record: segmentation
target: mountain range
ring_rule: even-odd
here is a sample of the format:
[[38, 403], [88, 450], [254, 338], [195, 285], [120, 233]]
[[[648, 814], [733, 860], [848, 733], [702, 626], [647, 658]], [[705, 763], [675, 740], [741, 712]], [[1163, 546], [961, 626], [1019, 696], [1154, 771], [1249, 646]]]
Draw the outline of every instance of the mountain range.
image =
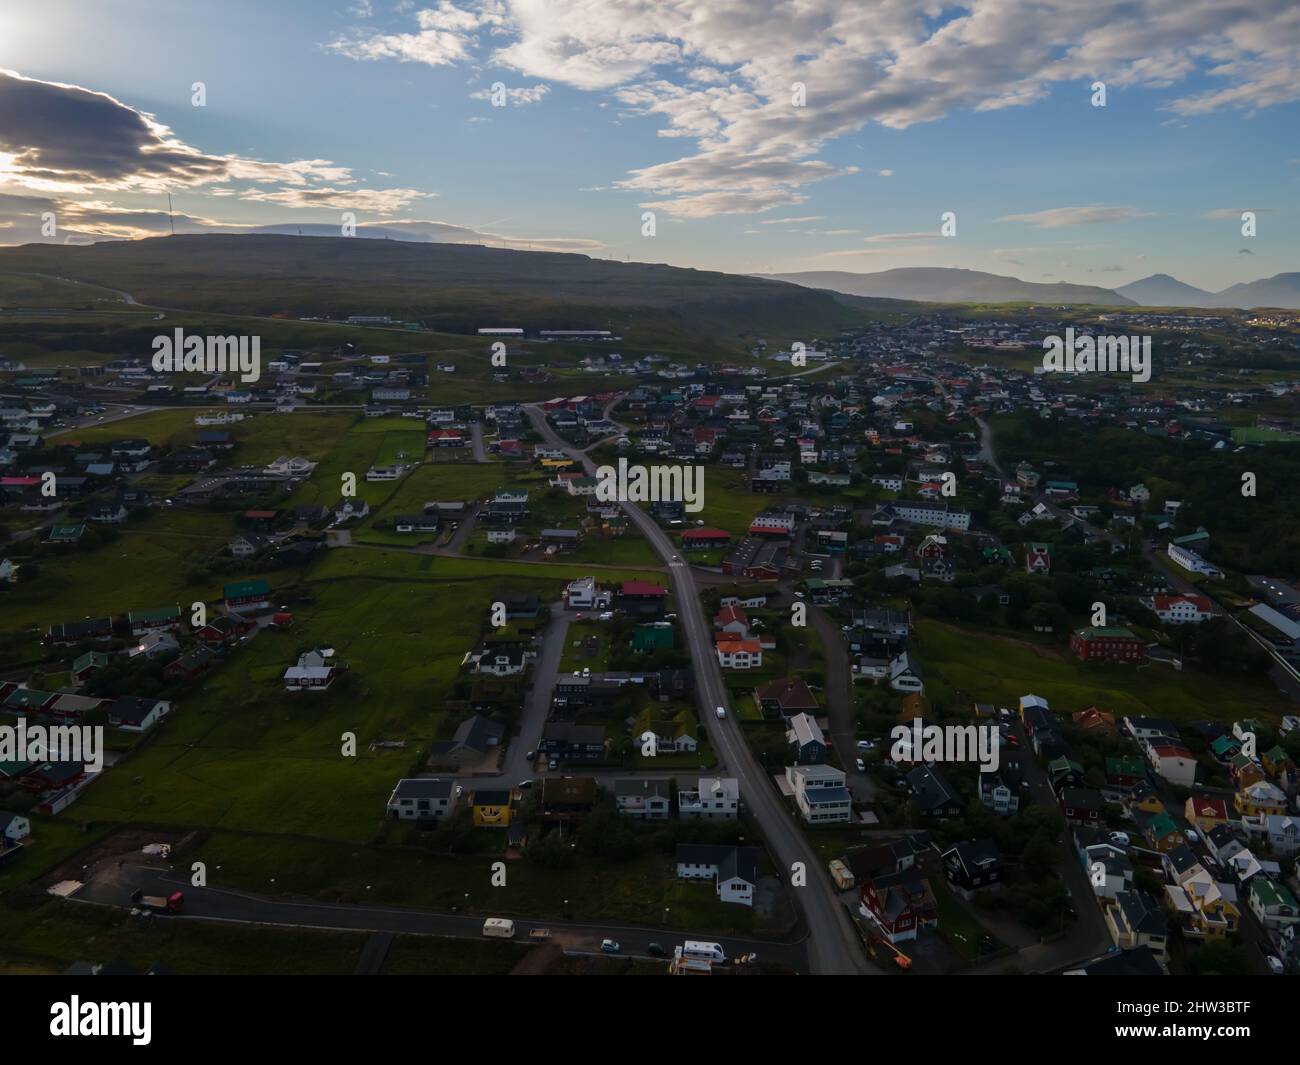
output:
[[1114, 289], [1066, 283], [1037, 283], [985, 272], [952, 268], [901, 268], [872, 273], [824, 271], [759, 275], [768, 278], [849, 295], [929, 302], [986, 303], [1014, 302], [1055, 303], [1164, 307], [1229, 308], [1275, 307], [1300, 309], [1300, 272], [1281, 273], [1269, 278], [1234, 285], [1216, 294], [1190, 285], [1164, 274], [1157, 274]]

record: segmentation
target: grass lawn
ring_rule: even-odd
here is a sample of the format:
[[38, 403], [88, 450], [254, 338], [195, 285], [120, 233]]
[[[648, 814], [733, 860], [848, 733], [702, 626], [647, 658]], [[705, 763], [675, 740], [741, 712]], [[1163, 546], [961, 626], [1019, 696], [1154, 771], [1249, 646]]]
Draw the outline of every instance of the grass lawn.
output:
[[[223, 549], [234, 531], [234, 513], [221, 513], [175, 508], [155, 508], [117, 528], [117, 538], [94, 549], [42, 547], [35, 559], [42, 575], [33, 581], [16, 585], [4, 595], [3, 630], [15, 632], [33, 624], [45, 627], [52, 623], [137, 609], [147, 609], [213, 598], [220, 594], [221, 578], [214, 578], [200, 586], [186, 586], [189, 571], [203, 566]], [[281, 583], [297, 571], [287, 570], [265, 574], [272, 584]]]
[[[477, 915], [561, 920], [568, 914], [586, 921], [623, 921], [674, 928], [749, 933], [754, 918], [750, 908], [721, 903], [711, 884], [677, 880], [670, 854], [648, 854], [620, 863], [581, 858], [575, 870], [551, 870], [525, 860], [508, 862], [506, 886], [492, 887], [489, 867], [497, 852], [451, 857], [392, 847], [368, 847], [286, 838], [216, 833], [185, 861], [202, 860], [219, 873], [208, 882], [216, 886], [337, 902], [403, 906], [445, 912], [454, 906]], [[484, 833], [500, 836], [499, 830], [482, 829]]]
[[[612, 629], [611, 625], [595, 621], [584, 620], [571, 623], [568, 629], [565, 647], [559, 667], [561, 672], [581, 671], [585, 667], [594, 672], [603, 672], [608, 669], [609, 653], [609, 636]], [[589, 653], [589, 646], [595, 653]]]
[[43, 875], [80, 850], [107, 834], [108, 829], [104, 827], [83, 831], [79, 823], [67, 817], [46, 817], [30, 813], [25, 813], [31, 823], [31, 836], [24, 845], [22, 854], [17, 858], [8, 860], [0, 869], [0, 895], [21, 884]]
[[367, 934], [247, 927], [223, 923], [155, 918], [146, 922], [118, 910], [51, 898], [32, 911], [0, 906], [0, 961], [17, 959], [39, 962], [58, 972], [76, 960], [99, 962], [119, 960], [142, 970], [161, 962], [178, 974], [278, 974], [351, 974], [358, 963]]
[[953, 894], [940, 869], [935, 869], [928, 878], [934, 894], [939, 918], [938, 932], [950, 946], [965, 959], [975, 959], [981, 955], [980, 944], [985, 940], [989, 941], [982, 953], [986, 954], [1000, 949], [1004, 945], [982, 927]]
[[690, 515], [693, 520], [702, 519], [706, 527], [724, 529], [732, 534], [734, 542], [744, 537], [754, 516], [760, 512], [787, 500], [797, 498], [799, 493], [792, 486], [790, 492], [770, 494], [754, 493], [750, 489], [746, 471], [706, 466], [703, 497], [704, 505], [702, 512]]
[[1282, 697], [1267, 680], [1226, 679], [1188, 667], [1179, 673], [1165, 666], [1084, 665], [1067, 651], [925, 619], [917, 624], [916, 652], [926, 672], [927, 694], [955, 706], [958, 691], [964, 698], [1013, 707], [1021, 695], [1032, 693], [1044, 697], [1058, 711], [1072, 711], [1095, 705], [1116, 715], [1148, 715], [1166, 717], [1177, 722], [1207, 719], [1230, 722], [1241, 717], [1255, 717], [1275, 722], [1288, 710]]
[[[556, 598], [561, 590], [560, 582], [568, 582], [593, 572], [589, 567], [573, 562], [530, 562], [468, 557], [452, 558], [396, 551], [339, 549], [330, 551], [312, 569], [312, 579], [327, 579], [341, 576], [360, 575], [407, 581], [414, 580], [433, 581], [498, 577], [522, 578], [558, 582], [550, 586]], [[600, 582], [613, 584], [624, 581], [640, 580], [663, 583], [662, 572], [630, 569], [600, 570]]]

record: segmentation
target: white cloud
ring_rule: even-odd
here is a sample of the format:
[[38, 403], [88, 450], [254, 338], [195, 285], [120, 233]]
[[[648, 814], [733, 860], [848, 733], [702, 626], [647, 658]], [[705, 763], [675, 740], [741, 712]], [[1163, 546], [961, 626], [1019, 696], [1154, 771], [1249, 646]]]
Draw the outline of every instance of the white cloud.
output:
[[[1197, 76], [1213, 87], [1173, 98], [1165, 107], [1182, 117], [1230, 108], [1251, 111], [1300, 98], [1300, 8], [1290, 0], [1256, 0], [1249, 4], [1209, 0], [1044, 0], [1030, 5], [1014, 0], [966, 0], [959, 8], [914, 0], [880, 0], [870, 5], [832, 0], [637, 0], [468, 0], [462, 8], [446, 2], [420, 13], [415, 34], [356, 34], [331, 46], [354, 58], [451, 63], [482, 47], [485, 59], [541, 80], [595, 92], [612, 92], [632, 112], [662, 120], [661, 136], [695, 141], [695, 152], [632, 171], [620, 186], [661, 197], [655, 204], [680, 216], [767, 210], [805, 199], [799, 188], [854, 170], [831, 166], [815, 158], [824, 146], [871, 123], [899, 130], [966, 110], [987, 111], [1032, 105], [1066, 82], [1086, 100], [1086, 84], [1099, 77], [1114, 88], [1173, 89]], [[807, 107], [791, 106], [791, 82], [807, 84]]]
[[995, 221], [1002, 222], [1021, 222], [1042, 229], [1058, 229], [1081, 225], [1126, 221], [1151, 216], [1151, 212], [1142, 211], [1132, 206], [1106, 205], [1091, 205], [1087, 206], [1054, 208], [1035, 212], [1002, 216]]

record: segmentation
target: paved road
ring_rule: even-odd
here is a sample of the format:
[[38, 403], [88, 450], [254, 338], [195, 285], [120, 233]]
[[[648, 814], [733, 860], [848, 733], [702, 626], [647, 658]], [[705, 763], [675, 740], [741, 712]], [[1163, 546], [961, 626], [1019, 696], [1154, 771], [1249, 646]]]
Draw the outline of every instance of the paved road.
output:
[[[632, 503], [621, 504], [633, 524], [668, 565], [675, 600], [696, 668], [696, 690], [701, 716], [718, 757], [739, 780], [743, 796], [787, 876], [794, 862], [802, 862], [807, 873], [807, 887], [795, 890], [810, 932], [809, 959], [814, 974], [856, 974], [881, 972], [866, 959], [848, 913], [834, 891], [824, 864], [793, 821], [792, 814], [752, 755], [733, 714], [720, 721], [713, 710], [729, 701], [713, 647], [712, 633], [699, 603], [699, 594], [691, 567], [679, 558], [676, 548], [647, 512]], [[594, 476], [595, 464], [587, 455], [567, 445], [552, 428], [538, 405], [528, 405], [525, 409], [534, 426], [550, 446], [562, 450]]]
[[527, 757], [527, 752], [538, 750], [549, 710], [552, 695], [564, 650], [567, 644], [568, 630], [574, 615], [565, 609], [563, 601], [551, 604], [549, 621], [542, 638], [542, 649], [532, 668], [532, 686], [525, 698], [524, 714], [519, 733], [510, 745], [500, 772], [512, 785], [534, 776], [534, 765]]
[[[75, 894], [72, 901], [129, 908], [131, 893], [138, 888], [147, 894], [167, 895], [178, 889], [185, 893], [183, 914], [151, 916], [143, 919], [154, 921], [201, 919], [329, 930], [481, 938], [485, 912], [473, 915], [440, 913], [412, 909], [317, 903], [267, 897], [245, 892], [189, 885], [188, 879], [165, 868], [130, 865], [105, 869]], [[688, 935], [667, 929], [616, 923], [586, 923], [518, 918], [516, 938], [527, 941], [528, 933], [535, 928], [550, 928], [557, 942], [567, 949], [597, 951], [603, 938], [613, 938], [620, 944], [622, 956], [644, 956], [651, 941], [661, 944], [669, 951]], [[690, 937], [719, 942], [729, 957], [754, 951], [761, 959], [783, 963], [801, 972], [808, 969], [805, 944], [690, 933]]]
[[471, 438], [474, 457], [477, 463], [487, 463], [489, 460], [485, 449], [483, 440], [482, 423], [476, 420], [470, 423]]

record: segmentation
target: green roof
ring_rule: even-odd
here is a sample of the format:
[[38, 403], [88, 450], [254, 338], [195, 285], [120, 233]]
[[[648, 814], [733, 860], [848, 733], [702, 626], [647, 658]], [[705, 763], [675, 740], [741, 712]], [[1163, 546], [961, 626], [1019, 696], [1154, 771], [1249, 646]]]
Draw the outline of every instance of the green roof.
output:
[[1088, 639], [1103, 637], [1125, 638], [1136, 639], [1135, 634], [1129, 629], [1125, 627], [1107, 626], [1109, 627], [1087, 627], [1077, 630], [1078, 634]]
[[1107, 757], [1105, 761], [1106, 773], [1111, 774], [1136, 775], [1140, 776], [1145, 774], [1145, 766], [1141, 759], [1133, 757]]
[[1168, 811], [1164, 811], [1154, 816], [1147, 824], [1146, 829], [1153, 839], [1159, 840], [1178, 833], [1178, 828]]
[[12, 692], [4, 701], [4, 706], [11, 708], [38, 708], [54, 696], [54, 693], [25, 688], [19, 688]]
[[1263, 906], [1286, 906], [1295, 910], [1300, 908], [1300, 904], [1286, 886], [1277, 883], [1262, 876], [1255, 876], [1251, 882], [1251, 888]]
[[101, 652], [89, 651], [78, 657], [72, 664], [72, 672], [79, 672], [91, 666], [102, 668], [106, 666], [109, 660], [107, 655]]
[[269, 595], [269, 585], [264, 579], [254, 579], [224, 585], [223, 597], [227, 599]]

